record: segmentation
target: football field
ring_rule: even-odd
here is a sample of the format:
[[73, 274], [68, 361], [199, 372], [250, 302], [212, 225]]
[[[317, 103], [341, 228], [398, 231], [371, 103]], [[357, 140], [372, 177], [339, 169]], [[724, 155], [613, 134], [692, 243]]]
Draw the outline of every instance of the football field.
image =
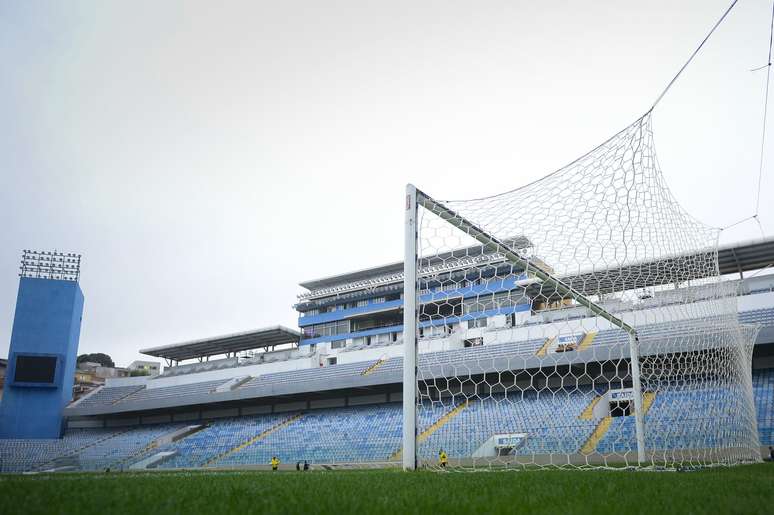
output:
[[563, 514], [578, 513], [646, 513], [669, 514], [710, 513], [771, 513], [774, 505], [774, 464], [766, 464], [683, 472], [586, 471], [552, 470], [466, 473], [402, 472], [390, 470], [284, 472], [184, 472], [30, 475], [26, 476], [10, 475], [0, 476], [0, 514], [61, 514], [70, 513], [131, 514], [302, 513], [402, 514], [497, 513]]

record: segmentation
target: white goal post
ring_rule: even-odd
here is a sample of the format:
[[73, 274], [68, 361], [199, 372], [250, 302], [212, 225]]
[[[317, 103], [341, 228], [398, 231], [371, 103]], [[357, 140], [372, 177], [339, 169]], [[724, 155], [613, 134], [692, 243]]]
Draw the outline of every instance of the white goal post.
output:
[[417, 376], [416, 371], [417, 349], [417, 298], [416, 294], [417, 288], [417, 216], [418, 212], [417, 201], [417, 189], [412, 185], [407, 185], [406, 189], [405, 210], [405, 224], [404, 291], [403, 340], [404, 353], [403, 364], [403, 411], [402, 458], [404, 470], [414, 470], [417, 464], [416, 459], [416, 388]]
[[[687, 215], [669, 193], [657, 165], [648, 114], [575, 162], [520, 189], [481, 199], [440, 202], [408, 184], [405, 204], [403, 420], [403, 469], [437, 465], [458, 467], [571, 466], [716, 464], [755, 461], [757, 439], [750, 375], [752, 341], [758, 328], [741, 326], [736, 319], [735, 291], [717, 273], [717, 232]], [[504, 457], [491, 441], [503, 433], [524, 435], [523, 444]]]

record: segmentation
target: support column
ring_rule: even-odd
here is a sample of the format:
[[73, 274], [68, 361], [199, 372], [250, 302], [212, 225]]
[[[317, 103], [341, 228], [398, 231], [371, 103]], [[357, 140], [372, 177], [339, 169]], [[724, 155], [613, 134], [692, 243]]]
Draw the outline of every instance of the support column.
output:
[[640, 376], [639, 357], [638, 346], [639, 340], [635, 334], [629, 333], [630, 359], [630, 363], [632, 378], [635, 409], [635, 423], [638, 463], [642, 466], [646, 460], [645, 451], [644, 426], [644, 418], [642, 392]]
[[402, 457], [404, 470], [415, 470], [417, 465], [416, 458], [416, 368], [417, 348], [416, 343], [417, 327], [417, 215], [416, 188], [410, 184], [406, 187], [405, 210], [405, 239], [403, 303], [404, 307], [403, 322], [403, 345], [404, 349], [403, 370], [403, 436]]

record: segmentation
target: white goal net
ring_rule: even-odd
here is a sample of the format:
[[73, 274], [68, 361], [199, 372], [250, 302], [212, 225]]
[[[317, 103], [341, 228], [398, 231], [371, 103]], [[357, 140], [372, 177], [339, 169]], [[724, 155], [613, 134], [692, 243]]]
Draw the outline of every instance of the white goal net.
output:
[[412, 187], [407, 189], [404, 405], [404, 464], [448, 468], [560, 466], [588, 467], [634, 465], [675, 467], [741, 463], [760, 459], [751, 381], [752, 344], [759, 328], [738, 323], [735, 284], [718, 277], [717, 231], [687, 215], [671, 194], [657, 165], [649, 113], [581, 158], [542, 179], [515, 190], [485, 198], [457, 201], [438, 201]]

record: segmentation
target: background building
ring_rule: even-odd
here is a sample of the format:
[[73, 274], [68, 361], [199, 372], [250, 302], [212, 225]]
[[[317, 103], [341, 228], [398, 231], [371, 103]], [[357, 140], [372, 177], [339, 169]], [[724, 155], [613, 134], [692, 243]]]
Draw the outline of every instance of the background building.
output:
[[127, 367], [126, 367], [130, 374], [131, 375], [143, 375], [155, 376], [160, 373], [160, 363], [156, 362], [139, 360], [135, 360]]

